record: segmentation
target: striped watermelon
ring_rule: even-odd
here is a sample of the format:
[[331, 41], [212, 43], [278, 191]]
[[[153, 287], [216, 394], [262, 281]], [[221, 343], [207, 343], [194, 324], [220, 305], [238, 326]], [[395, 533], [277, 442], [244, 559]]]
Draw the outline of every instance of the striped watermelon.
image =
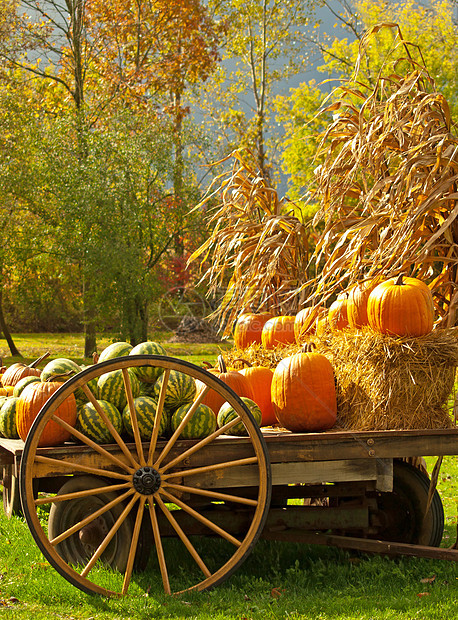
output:
[[[176, 409], [184, 404], [192, 402], [196, 394], [196, 387], [194, 379], [188, 375], [176, 370], [172, 370], [171, 369], [167, 386], [164, 404], [169, 409]], [[163, 379], [163, 375], [155, 382], [152, 396], [158, 401]]]
[[[125, 389], [122, 371], [121, 369], [102, 374], [98, 379], [98, 396], [101, 400], [105, 400], [111, 403], [121, 411], [123, 410], [127, 403], [127, 397]], [[136, 375], [130, 367], [128, 370], [132, 389], [132, 393], [134, 398], [138, 397], [140, 392], [140, 383]]]
[[[225, 402], [218, 411], [217, 422], [218, 427], [220, 428], [232, 420], [238, 415], [231, 405], [227, 402]], [[241, 397], [241, 399], [249, 409], [258, 425], [261, 425], [262, 414], [258, 405], [252, 400], [246, 397]], [[240, 421], [227, 432], [228, 435], [247, 436], [248, 433], [243, 423]]]
[[[152, 355], [167, 355], [165, 349], [158, 343], [151, 341], [146, 341], [137, 345], [130, 351], [129, 355], [141, 355], [145, 354]], [[140, 380], [147, 383], [154, 383], [163, 372], [163, 368], [151, 366], [141, 366], [132, 368]]]
[[115, 342], [110, 345], [103, 350], [100, 355], [98, 361], [99, 363], [107, 360], [128, 355], [132, 349], [132, 345], [123, 341]]
[[0, 409], [0, 435], [10, 439], [18, 439], [19, 437], [17, 430], [16, 419], [16, 410], [19, 399], [20, 398], [12, 396], [5, 399]]
[[[145, 396], [140, 396], [134, 399], [134, 403], [139, 430], [142, 440], [146, 441], [150, 439], [152, 434], [157, 407], [157, 403], [153, 398]], [[124, 428], [130, 436], [133, 436], [132, 424], [129, 406], [127, 405], [123, 408], [122, 416]], [[162, 415], [159, 430], [159, 435], [163, 435], [165, 433], [167, 422], [165, 410]]]
[[[81, 368], [77, 363], [70, 359], [64, 358], [57, 358], [48, 362], [43, 369], [40, 376], [41, 381], [44, 382], [48, 380], [53, 380], [65, 382], [69, 378], [80, 372]], [[61, 377], [63, 375], [67, 375], [65, 376]]]
[[19, 397], [22, 392], [29, 383], [39, 382], [40, 378], [36, 376], [30, 375], [25, 377], [24, 377], [14, 386], [13, 395], [13, 396], [18, 397]]
[[[217, 426], [216, 416], [211, 408], [201, 403], [196, 409], [190, 419], [181, 431], [180, 438], [187, 439], [194, 439], [206, 437], [215, 431]], [[171, 420], [171, 429], [173, 433], [176, 430], [190, 408], [191, 404], [185, 404], [178, 408], [173, 414]]]
[[[101, 416], [92, 403], [87, 403], [78, 408], [76, 424], [76, 429], [97, 443], [113, 443], [114, 441], [111, 433], [108, 429]], [[98, 403], [118, 433], [122, 432], [123, 425], [121, 412], [112, 403], [102, 400], [97, 400]]]

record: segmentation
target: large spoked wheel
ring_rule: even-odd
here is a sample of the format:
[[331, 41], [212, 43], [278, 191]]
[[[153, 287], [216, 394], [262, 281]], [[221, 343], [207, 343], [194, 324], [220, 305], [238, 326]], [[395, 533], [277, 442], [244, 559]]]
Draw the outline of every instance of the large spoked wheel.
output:
[[382, 526], [376, 536], [384, 540], [438, 547], [442, 539], [444, 528], [444, 514], [442, 502], [436, 489], [433, 495], [430, 508], [426, 511], [430, 482], [429, 477], [422, 471], [406, 462], [394, 461], [393, 482], [393, 492], [379, 493], [377, 498], [378, 514]]
[[[249, 555], [263, 528], [270, 505], [271, 477], [267, 448], [259, 428], [242, 400], [227, 386], [211, 373], [185, 361], [163, 356], [140, 355], [122, 357], [89, 367], [70, 379], [49, 399], [36, 418], [25, 442], [20, 471], [21, 497], [24, 515], [34, 539], [48, 561], [68, 581], [85, 592], [106, 595], [127, 594], [137, 563], [144, 564], [145, 541], [150, 537], [154, 551], [152, 566], [167, 593], [214, 587], [229, 577]], [[134, 439], [116, 430], [88, 385], [102, 375], [115, 370], [121, 371]], [[237, 417], [203, 439], [180, 440], [181, 432], [209, 390], [214, 390], [234, 407]], [[76, 391], [85, 394], [110, 431], [112, 442], [99, 445], [55, 415], [59, 406]], [[161, 376], [154, 424], [147, 440], [141, 437], [132, 388], [132, 372], [145, 371], [150, 366]], [[177, 429], [166, 438], [160, 436], [164, 418], [170, 414], [167, 408], [168, 389], [174, 390], [171, 372], [178, 372], [205, 385], [189, 403], [187, 412]], [[46, 424], [52, 420], [71, 433], [72, 440], [63, 446], [44, 448], [39, 446]], [[39, 478], [63, 477], [66, 481], [56, 493], [34, 493]], [[238, 439], [229, 436], [232, 427], [241, 421], [246, 429], [246, 437]], [[256, 491], [244, 492], [249, 487]]]

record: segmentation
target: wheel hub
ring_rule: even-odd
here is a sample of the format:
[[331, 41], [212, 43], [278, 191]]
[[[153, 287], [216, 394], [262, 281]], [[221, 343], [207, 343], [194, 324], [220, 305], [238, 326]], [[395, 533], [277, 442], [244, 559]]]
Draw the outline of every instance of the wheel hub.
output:
[[161, 478], [159, 472], [153, 468], [145, 465], [136, 471], [133, 476], [133, 485], [137, 492], [146, 495], [150, 495], [156, 492], [161, 487]]

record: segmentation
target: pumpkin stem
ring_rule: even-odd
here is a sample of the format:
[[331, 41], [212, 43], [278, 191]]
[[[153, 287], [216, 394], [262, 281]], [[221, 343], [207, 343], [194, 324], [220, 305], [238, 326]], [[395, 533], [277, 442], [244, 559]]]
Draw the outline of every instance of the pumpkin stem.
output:
[[310, 342], [308, 343], [304, 343], [301, 350], [302, 353], [307, 353], [312, 352], [315, 348], [316, 350], [316, 345], [314, 342]]
[[221, 373], [225, 373], [227, 372], [227, 368], [224, 360], [222, 355], [219, 355], [217, 359], [218, 363], [219, 370]]
[[204, 367], [204, 368], [208, 369], [212, 368], [212, 364], [206, 360], [204, 360], [203, 359], [202, 364]]
[[30, 364], [27, 366], [31, 368], [36, 368], [40, 362], [49, 357], [50, 353], [50, 351], [48, 351], [45, 353]]
[[403, 281], [404, 274], [401, 273], [398, 277], [394, 285], [401, 286], [404, 284]]
[[237, 358], [233, 360], [233, 363], [238, 362], [239, 362], [243, 365], [242, 366], [244, 365], [248, 367], [252, 367], [252, 365], [248, 360], [241, 358]]

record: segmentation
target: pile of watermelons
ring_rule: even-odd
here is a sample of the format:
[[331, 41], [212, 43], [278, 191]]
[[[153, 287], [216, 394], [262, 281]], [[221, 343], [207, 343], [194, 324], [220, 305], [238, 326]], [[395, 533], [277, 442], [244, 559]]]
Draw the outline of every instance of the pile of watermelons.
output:
[[[64, 382], [84, 368], [71, 359], [57, 358], [48, 362], [40, 372], [34, 365], [19, 364], [16, 374], [9, 367], [0, 378], [4, 388], [0, 387], [0, 436], [12, 439], [19, 438], [17, 419], [21, 406], [20, 400], [27, 397], [27, 391], [33, 383], [51, 381]], [[90, 380], [87, 385], [116, 432], [126, 439], [133, 438], [132, 422], [121, 369], [101, 374], [97, 379]], [[138, 426], [142, 440], [147, 441], [151, 438], [164, 371], [161, 367], [145, 366], [131, 366], [128, 371]], [[196, 382], [191, 376], [172, 369], [166, 387], [163, 413], [158, 434], [163, 437], [169, 436], [177, 429], [196, 397]], [[97, 443], [114, 443], [113, 434], [83, 389], [79, 388], [75, 391], [77, 410], [75, 429]], [[205, 438], [236, 415], [227, 402], [220, 415], [207, 404], [199, 404], [190, 419], [181, 431], [180, 438], [187, 439]], [[158, 343], [147, 341], [134, 347], [126, 342], [116, 342], [108, 346], [99, 356], [98, 363], [122, 356], [144, 354], [167, 355], [165, 349]], [[254, 401], [244, 398], [257, 421], [261, 422], [261, 413]], [[229, 430], [230, 434], [246, 434], [245, 428], [241, 423]], [[4, 385], [3, 378], [14, 381], [15, 385]]]

